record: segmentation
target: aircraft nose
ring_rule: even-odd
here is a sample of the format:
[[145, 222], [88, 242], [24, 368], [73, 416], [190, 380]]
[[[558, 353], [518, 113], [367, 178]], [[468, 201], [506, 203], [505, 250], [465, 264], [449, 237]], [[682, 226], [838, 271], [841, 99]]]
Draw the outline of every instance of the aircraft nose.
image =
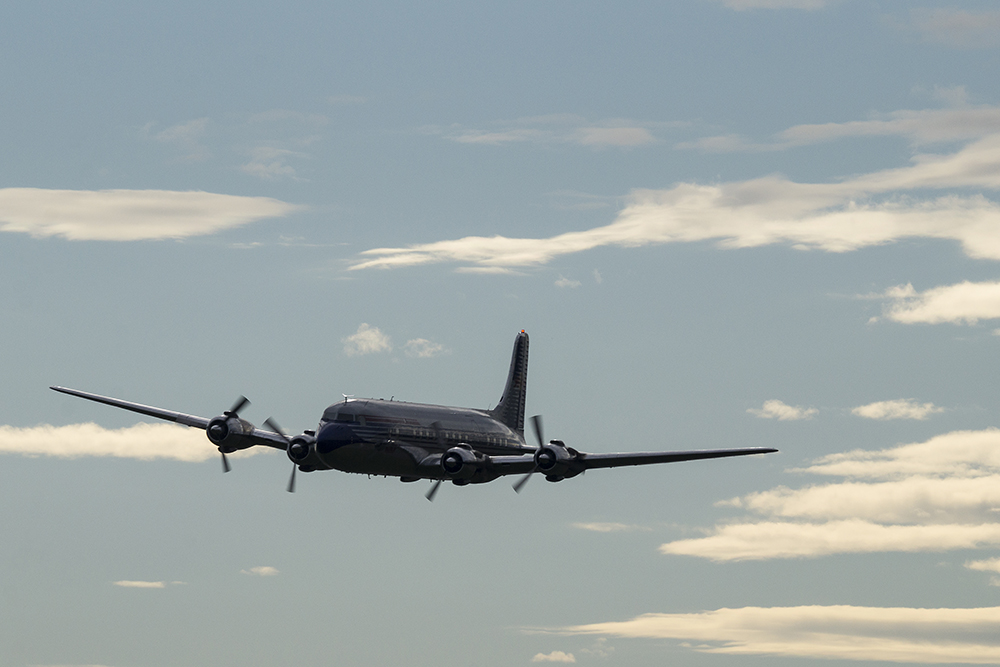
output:
[[355, 435], [351, 427], [345, 424], [331, 422], [324, 425], [317, 434], [317, 451], [322, 454], [327, 454], [342, 446], [350, 444], [356, 440]]

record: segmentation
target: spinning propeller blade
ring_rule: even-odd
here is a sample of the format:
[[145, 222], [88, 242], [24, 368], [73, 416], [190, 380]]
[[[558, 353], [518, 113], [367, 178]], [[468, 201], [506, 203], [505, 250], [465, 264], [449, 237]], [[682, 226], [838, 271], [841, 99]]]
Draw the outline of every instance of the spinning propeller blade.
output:
[[[441, 448], [442, 452], [447, 448], [447, 443], [440, 422], [436, 421], [431, 424], [435, 434], [438, 446]], [[438, 479], [425, 496], [429, 501], [433, 502], [435, 496], [443, 480], [444, 479]]]
[[[241, 395], [229, 410], [224, 413], [227, 417], [237, 417], [240, 410], [250, 403], [249, 399], [245, 396]], [[219, 449], [222, 459], [223, 474], [231, 471], [231, 467], [224, 451], [220, 445]]]
[[[544, 443], [543, 433], [542, 420], [540, 415], [536, 415], [531, 418], [535, 435], [540, 449]], [[519, 480], [512, 486], [516, 493], [519, 493], [537, 469], [536, 465], [536, 470], [532, 470]]]
[[249, 399], [242, 395], [241, 395], [229, 410], [225, 414], [229, 416], [238, 416], [239, 411], [241, 411], [244, 407], [250, 403]]
[[[269, 429], [278, 434], [286, 441], [286, 451], [288, 446], [290, 446], [290, 440], [278, 424], [273, 419], [269, 417], [264, 422]], [[290, 493], [295, 493], [295, 485], [297, 464], [293, 462], [293, 466], [291, 476], [286, 490]]]

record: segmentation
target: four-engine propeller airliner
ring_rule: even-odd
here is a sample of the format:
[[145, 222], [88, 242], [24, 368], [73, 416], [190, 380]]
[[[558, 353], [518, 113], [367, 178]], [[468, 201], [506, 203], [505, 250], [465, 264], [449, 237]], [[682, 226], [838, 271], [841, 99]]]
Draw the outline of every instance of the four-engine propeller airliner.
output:
[[495, 408], [487, 410], [346, 397], [325, 409], [316, 431], [306, 430], [290, 439], [270, 417], [264, 423], [272, 430], [262, 430], [238, 416], [249, 401], [241, 396], [229, 410], [214, 418], [199, 417], [58, 386], [53, 390], [206, 431], [207, 437], [220, 450], [224, 472], [231, 470], [225, 454], [260, 445], [284, 450], [294, 466], [287, 490], [294, 493], [296, 470], [307, 472], [336, 469], [345, 472], [397, 477], [406, 483], [426, 478], [434, 482], [426, 497], [432, 501], [442, 481], [449, 480], [458, 485], [486, 483], [505, 475], [523, 475], [513, 488], [518, 492], [536, 471], [555, 483], [593, 469], [761, 454], [778, 451], [771, 448], [753, 448], [662, 452], [582, 453], [558, 440], [544, 442], [540, 417], [532, 417], [538, 447], [529, 446], [523, 436], [529, 337], [523, 330], [516, 336], [507, 382], [501, 400]]

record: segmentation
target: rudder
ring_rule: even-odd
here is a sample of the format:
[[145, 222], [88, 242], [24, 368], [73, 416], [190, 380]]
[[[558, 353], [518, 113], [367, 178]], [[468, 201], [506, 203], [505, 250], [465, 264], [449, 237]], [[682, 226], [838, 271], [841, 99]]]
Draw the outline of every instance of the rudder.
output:
[[524, 415], [526, 399], [526, 387], [528, 356], [528, 335], [522, 330], [515, 339], [510, 368], [505, 388], [501, 399], [497, 406], [490, 411], [491, 416], [513, 429], [522, 434], [524, 429]]

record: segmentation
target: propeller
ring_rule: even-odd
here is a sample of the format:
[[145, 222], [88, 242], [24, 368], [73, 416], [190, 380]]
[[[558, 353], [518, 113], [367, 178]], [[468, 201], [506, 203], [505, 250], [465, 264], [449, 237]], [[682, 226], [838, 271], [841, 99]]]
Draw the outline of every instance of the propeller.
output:
[[[286, 441], [286, 452], [291, 443], [291, 442], [287, 436], [281, 428], [273, 419], [269, 417], [264, 422], [272, 431], [280, 435]], [[294, 493], [295, 489], [296, 473], [297, 465], [293, 460], [293, 466], [291, 475], [287, 489], [288, 493]]]
[[[240, 410], [250, 403], [249, 399], [243, 395], [241, 395], [229, 410], [223, 414], [227, 417], [237, 417]], [[231, 468], [225, 452], [220, 445], [219, 449], [222, 459], [223, 474], [230, 472]], [[220, 428], [217, 425], [215, 428]]]
[[[544, 444], [542, 420], [540, 415], [536, 415], [531, 417], [534, 432], [540, 449]], [[515, 483], [512, 488], [518, 493], [520, 492], [531, 477], [537, 470], [537, 463], [536, 467]]]
[[[442, 430], [440, 422], [436, 421], [431, 424], [431, 426], [435, 433], [438, 445], [443, 453], [447, 447], [446, 439]], [[443, 481], [443, 478], [437, 480], [425, 496], [429, 501], [433, 502], [435, 496], [439, 488]]]

